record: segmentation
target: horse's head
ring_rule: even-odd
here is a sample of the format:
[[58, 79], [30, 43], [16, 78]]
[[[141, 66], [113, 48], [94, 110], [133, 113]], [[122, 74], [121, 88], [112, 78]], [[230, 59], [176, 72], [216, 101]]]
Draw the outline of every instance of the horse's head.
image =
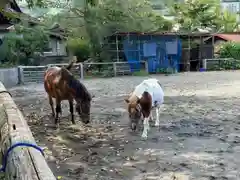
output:
[[131, 129], [135, 131], [139, 122], [139, 121], [141, 117], [141, 112], [140, 99], [135, 99], [137, 100], [132, 101], [128, 99], [125, 99], [125, 101], [128, 105], [128, 110], [130, 122]]
[[88, 96], [90, 97], [85, 97], [83, 100], [82, 98], [76, 99], [76, 110], [80, 116], [82, 120], [85, 124], [88, 124], [90, 121], [90, 114], [91, 104], [92, 98], [95, 96]]

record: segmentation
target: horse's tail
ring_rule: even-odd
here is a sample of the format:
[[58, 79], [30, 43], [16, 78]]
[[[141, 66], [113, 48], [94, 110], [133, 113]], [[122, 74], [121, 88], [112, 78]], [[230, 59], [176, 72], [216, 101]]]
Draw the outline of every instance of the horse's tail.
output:
[[73, 61], [72, 59], [66, 68], [66, 69], [70, 71], [70, 70], [73, 66], [74, 63], [78, 61], [77, 60], [76, 56], [73, 56]]

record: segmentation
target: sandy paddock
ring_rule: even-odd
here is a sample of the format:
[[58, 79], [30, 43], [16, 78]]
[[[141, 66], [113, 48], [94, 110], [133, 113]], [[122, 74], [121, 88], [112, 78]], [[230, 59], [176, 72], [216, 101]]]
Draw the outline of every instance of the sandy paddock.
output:
[[47, 97], [42, 84], [33, 84], [10, 89], [17, 104], [24, 114], [39, 145], [46, 148], [47, 161], [56, 176], [61, 176], [63, 180], [148, 180], [188, 180], [192, 179], [201, 180], [240, 180], [240, 121], [239, 117], [240, 109], [240, 71], [221, 72], [187, 73], [169, 76], [151, 76], [160, 80], [166, 95], [165, 102], [160, 115], [160, 128], [155, 128], [152, 124], [147, 141], [141, 140], [141, 130], [134, 133], [129, 129], [126, 105], [123, 100], [126, 94], [146, 77], [122, 77], [107, 79], [97, 79], [83, 81], [89, 89], [96, 96], [92, 106], [92, 123], [88, 126], [83, 126], [77, 117], [77, 125], [73, 126], [69, 118], [68, 102], [63, 103], [63, 114], [60, 120], [60, 131], [54, 130]]

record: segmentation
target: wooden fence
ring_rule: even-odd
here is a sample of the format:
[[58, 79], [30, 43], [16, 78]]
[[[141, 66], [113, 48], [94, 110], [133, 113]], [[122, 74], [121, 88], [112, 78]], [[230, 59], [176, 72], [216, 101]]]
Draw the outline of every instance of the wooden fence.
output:
[[[90, 63], [79, 63], [75, 64], [71, 71], [75, 76], [81, 79], [87, 78], [90, 77], [111, 77], [125, 75], [131, 75], [137, 72], [142, 71], [148, 73], [148, 66], [147, 62], [143, 61], [139, 62], [112, 62]], [[39, 82], [43, 82], [43, 75], [47, 68], [54, 66], [62, 67], [67, 65], [67, 63], [62, 63], [64, 64], [50, 64], [46, 66], [19, 66], [19, 83], [28, 83]]]
[[0, 134], [1, 148], [0, 150], [1, 154], [1, 158], [3, 166], [0, 170], [5, 171], [5, 179], [8, 180], [56, 180], [56, 179], [47, 164], [44, 157], [41, 152], [41, 149], [37, 146], [29, 127], [22, 114], [18, 108], [10, 95], [0, 81]]
[[240, 61], [236, 59], [232, 58], [213, 58], [211, 59], [203, 59], [203, 64], [202, 62], [203, 66], [202, 67], [206, 70], [221, 70], [224, 66], [228, 69], [238, 69], [240, 68], [235, 66], [240, 63]]

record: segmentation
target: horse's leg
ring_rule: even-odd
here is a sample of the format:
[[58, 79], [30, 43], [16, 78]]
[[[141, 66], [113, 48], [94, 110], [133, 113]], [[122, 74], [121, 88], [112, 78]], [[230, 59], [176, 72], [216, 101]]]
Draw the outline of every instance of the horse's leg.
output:
[[159, 116], [160, 110], [160, 106], [157, 106], [156, 109], [156, 117], [155, 126], [159, 126], [160, 124]]
[[144, 128], [142, 134], [142, 138], [147, 138], [148, 136], [148, 130], [150, 129], [149, 124], [149, 117], [144, 117], [144, 123], [143, 121]]
[[149, 120], [152, 121], [153, 120], [152, 111], [150, 112], [150, 116]]
[[51, 96], [49, 95], [48, 94], [49, 102], [49, 103], [51, 107], [52, 112], [52, 116], [55, 117], [55, 113], [53, 104], [53, 100]]
[[150, 129], [149, 123], [149, 119], [151, 111], [151, 108], [147, 109], [142, 111], [144, 112], [142, 112], [144, 117], [144, 121], [143, 122], [144, 128], [142, 134], [142, 138], [147, 138], [148, 134], [148, 132]]
[[56, 112], [55, 123], [58, 127], [59, 125], [59, 113], [61, 113], [61, 99], [60, 101], [57, 97], [56, 99]]
[[69, 104], [70, 108], [71, 118], [72, 124], [75, 124], [74, 115], [73, 111], [74, 113], [73, 104], [73, 100], [69, 100]]

